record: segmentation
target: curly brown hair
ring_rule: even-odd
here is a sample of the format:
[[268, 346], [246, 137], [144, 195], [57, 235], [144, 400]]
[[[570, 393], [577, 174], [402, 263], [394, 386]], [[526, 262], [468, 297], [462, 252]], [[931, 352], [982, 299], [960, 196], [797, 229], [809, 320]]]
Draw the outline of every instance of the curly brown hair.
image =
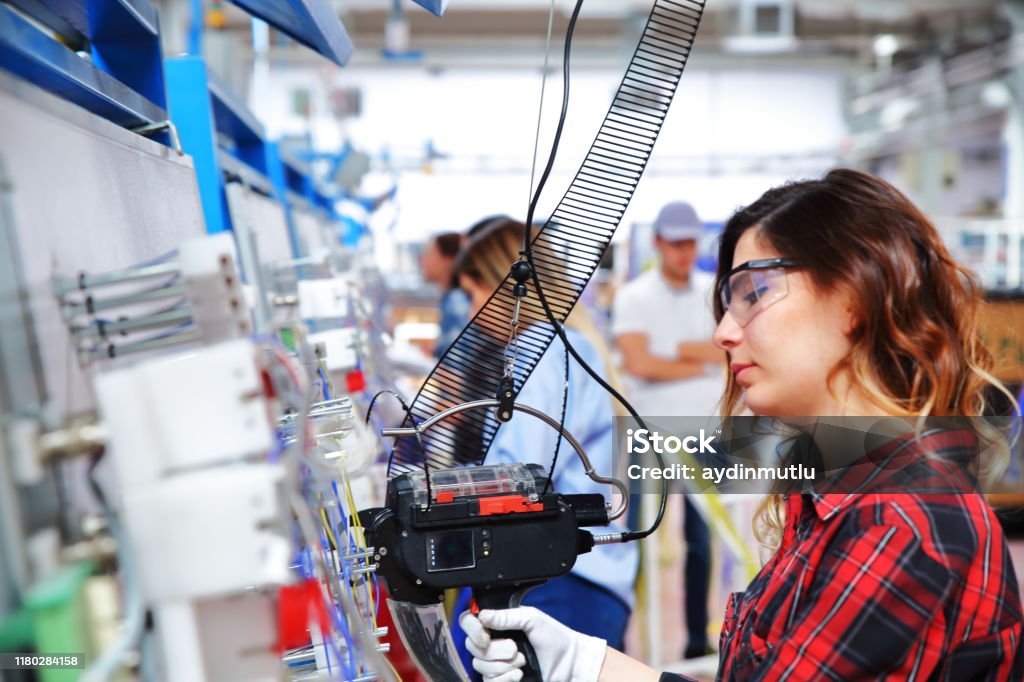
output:
[[[953, 259], [933, 224], [904, 194], [882, 179], [855, 170], [837, 169], [818, 180], [797, 181], [768, 190], [760, 199], [736, 212], [726, 224], [721, 237], [716, 283], [719, 287], [731, 267], [738, 240], [750, 229], [759, 228], [759, 238], [781, 255], [798, 261], [816, 289], [823, 292], [843, 291], [852, 302], [855, 324], [850, 334], [851, 350], [829, 373], [829, 391], [834, 378], [846, 372], [874, 405], [895, 416], [980, 416], [986, 412], [986, 390], [992, 386], [1014, 400], [991, 372], [995, 361], [980, 337], [977, 317], [983, 291], [975, 275]], [[743, 391], [730, 373], [722, 402], [723, 415], [736, 414]], [[757, 517], [770, 530], [777, 530], [780, 511], [777, 498], [768, 500]], [[713, 302], [716, 320], [720, 321], [726, 312], [720, 299]]]

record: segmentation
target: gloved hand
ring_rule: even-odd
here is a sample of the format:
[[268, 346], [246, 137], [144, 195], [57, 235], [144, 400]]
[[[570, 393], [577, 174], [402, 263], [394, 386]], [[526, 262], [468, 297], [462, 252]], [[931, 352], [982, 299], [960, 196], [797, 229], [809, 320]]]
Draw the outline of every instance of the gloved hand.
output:
[[481, 610], [478, 617], [467, 611], [460, 616], [460, 624], [467, 635], [466, 648], [474, 655], [473, 666], [488, 682], [518, 682], [522, 677], [521, 667], [525, 665], [525, 658], [511, 639], [502, 639], [500, 632], [491, 633], [487, 630], [521, 630], [525, 632], [536, 653], [543, 682], [597, 682], [605, 657], [607, 646], [605, 640], [585, 635], [572, 630], [532, 606], [498, 610]]

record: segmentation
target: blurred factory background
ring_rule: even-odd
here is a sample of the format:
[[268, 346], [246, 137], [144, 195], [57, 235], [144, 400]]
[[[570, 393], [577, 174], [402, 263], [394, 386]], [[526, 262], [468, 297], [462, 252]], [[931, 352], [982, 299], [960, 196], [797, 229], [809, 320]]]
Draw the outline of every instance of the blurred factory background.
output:
[[[947, 229], [1002, 233], [1012, 226], [992, 223], [1022, 216], [1019, 47], [1020, 3], [991, 0], [851, 1], [801, 0], [732, 0], [708, 3], [684, 87], [624, 222], [650, 220], [668, 195], [691, 200], [704, 220], [719, 222], [766, 187], [786, 178], [812, 176], [839, 163], [867, 169], [895, 182]], [[331, 151], [349, 142], [370, 156], [372, 169], [399, 173], [402, 217], [393, 230], [398, 242], [415, 242], [431, 232], [463, 228], [491, 212], [523, 213], [535, 121], [548, 2], [455, 2], [441, 20], [409, 3], [343, 2], [337, 7], [357, 49], [345, 69], [329, 66], [279, 32], [255, 26], [248, 15], [230, 4], [206, 9], [205, 22], [219, 27], [203, 32], [202, 45], [210, 67], [245, 98], [270, 135]], [[649, 11], [648, 2], [596, 0], [585, 6], [573, 53], [574, 78], [567, 129], [553, 183], [564, 184], [590, 142]], [[162, 10], [168, 55], [185, 50], [190, 20], [187, 3], [165, 3]], [[1014, 258], [985, 273], [993, 285], [1019, 280], [1019, 265]], [[572, 3], [556, 3], [555, 36], [561, 35]], [[550, 106], [545, 120], [549, 134], [558, 107]]]
[[[464, 231], [487, 215], [527, 216], [537, 135], [542, 163], [559, 117], [563, 39], [574, 2], [553, 0], [0, 0], [0, 651], [88, 652], [90, 671], [0, 671], [3, 681], [133, 679], [181, 682], [294, 679], [417, 679], [393, 657], [403, 646], [384, 616], [362, 530], [349, 528], [355, 511], [383, 500], [390, 445], [373, 428], [402, 421], [403, 411], [383, 398], [370, 421], [374, 393], [391, 390], [410, 400], [433, 366], [439, 330], [438, 290], [423, 279], [420, 259], [433, 235]], [[1024, 381], [1024, 0], [707, 0], [700, 29], [661, 136], [584, 302], [604, 330], [614, 289], [650, 264], [652, 224], [662, 206], [677, 199], [691, 203], [707, 228], [699, 266], [713, 269], [714, 234], [733, 211], [778, 183], [849, 165], [879, 175], [906, 192], [938, 226], [955, 256], [975, 270], [989, 293], [982, 324], [1001, 379], [1018, 392]], [[537, 217], [550, 215], [594, 139], [647, 21], [654, 0], [586, 0], [575, 33], [566, 128]], [[663, 667], [681, 656], [680, 504], [675, 499], [665, 533], [645, 548], [643, 589], [628, 642], [631, 652]], [[744, 553], [717, 540], [712, 614], [728, 591], [742, 588], [756, 545], [748, 530], [749, 500], [737, 500], [724, 521], [750, 544]], [[1010, 527], [1019, 522], [1024, 472], [1012, 471], [1002, 492]], [[538, 116], [549, 12], [554, 22], [543, 112]], [[171, 517], [205, 491], [221, 496], [183, 520]], [[330, 613], [308, 616], [322, 589], [332, 598]], [[276, 610], [285, 602], [298, 604], [297, 626]], [[318, 446], [294, 460], [285, 454], [312, 438]], [[200, 564], [226, 567], [215, 577], [186, 569]], [[175, 351], [191, 359], [169, 368], [160, 359]], [[318, 564], [316, 548], [326, 545], [336, 566]], [[714, 657], [688, 669], [714, 677]], [[1024, 546], [1014, 544], [1018, 569], [1024, 567]], [[259, 512], [220, 515], [250, 504]], [[298, 393], [319, 390], [311, 405]]]

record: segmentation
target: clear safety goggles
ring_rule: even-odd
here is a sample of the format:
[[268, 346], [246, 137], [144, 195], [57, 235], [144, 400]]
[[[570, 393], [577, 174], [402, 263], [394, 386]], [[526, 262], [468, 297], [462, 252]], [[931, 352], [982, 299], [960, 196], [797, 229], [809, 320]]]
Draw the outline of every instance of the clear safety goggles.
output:
[[799, 262], [788, 259], [779, 258], [749, 261], [728, 272], [723, 279], [720, 286], [719, 297], [723, 306], [740, 326], [745, 326], [758, 314], [774, 303], [786, 296], [788, 292], [786, 269], [800, 267]]

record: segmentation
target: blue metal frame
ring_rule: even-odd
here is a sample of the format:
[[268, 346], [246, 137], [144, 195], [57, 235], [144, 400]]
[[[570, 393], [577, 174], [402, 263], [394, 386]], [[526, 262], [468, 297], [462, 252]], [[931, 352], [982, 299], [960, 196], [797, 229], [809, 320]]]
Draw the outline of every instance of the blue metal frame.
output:
[[287, 149], [278, 146], [278, 153], [282, 168], [282, 185], [284, 189], [289, 190], [311, 202], [314, 198], [314, 183], [312, 177], [312, 170], [309, 165]]
[[185, 152], [193, 157], [208, 233], [214, 233], [233, 229], [224, 189], [225, 170], [230, 170], [247, 180], [258, 178], [252, 185], [261, 191], [276, 187], [274, 176], [280, 167], [275, 150], [266, 140], [264, 128], [253, 115], [207, 68], [204, 60], [196, 55], [166, 59], [166, 69], [171, 118], [175, 123]]
[[[166, 107], [166, 95], [163, 70], [163, 59], [159, 36], [159, 24], [157, 10], [148, 0], [88, 0], [88, 33], [93, 63], [161, 107]], [[58, 0], [70, 5], [75, 0]]]
[[88, 16], [85, 6], [77, 3], [45, 3], [41, 0], [6, 0], [7, 3], [17, 8], [46, 26], [54, 30], [65, 39], [67, 45], [82, 47], [87, 41], [86, 35], [88, 31]]
[[[289, 187], [293, 191], [304, 195], [311, 205], [325, 212], [330, 219], [336, 221], [340, 220], [335, 207], [337, 201], [345, 196], [339, 189], [320, 179], [314, 173], [310, 164], [316, 161], [326, 161], [328, 165], [325, 172], [320, 175], [321, 178], [331, 178], [338, 172], [338, 168], [353, 149], [349, 142], [345, 142], [338, 152], [317, 152], [310, 149], [299, 149], [288, 152], [284, 159], [291, 173]], [[310, 139], [305, 142], [311, 145]]]
[[325, 212], [330, 220], [335, 221], [339, 219], [336, 209], [336, 204], [339, 198], [336, 193], [327, 191], [327, 188], [321, 183], [313, 181], [313, 204]]
[[19, 0], [19, 8], [40, 22], [46, 19], [55, 23], [54, 31], [69, 33], [68, 41], [90, 41], [91, 62], [56, 40], [8, 6], [0, 4], [0, 67], [94, 113], [131, 128], [167, 120], [166, 103], [156, 12], [147, 0], [63, 0], [40, 5], [34, 0]]
[[187, 36], [187, 54], [195, 56], [202, 56], [202, 37], [204, 17], [203, 0], [189, 0], [190, 12], [190, 17], [189, 28]]
[[193, 158], [201, 201], [208, 233], [216, 233], [232, 229], [224, 188], [223, 175], [217, 152], [217, 137], [205, 62], [200, 57], [186, 56], [167, 60], [165, 66], [171, 119], [177, 128], [184, 151]]
[[290, 226], [293, 232], [293, 246], [299, 253], [298, 233], [292, 220], [292, 210], [300, 207], [306, 210], [322, 213], [327, 219], [340, 225], [342, 221], [336, 209], [336, 204], [341, 196], [337, 190], [316, 179], [309, 161], [315, 159], [333, 159], [336, 155], [311, 152], [307, 150], [292, 151], [275, 144], [272, 146], [279, 162], [280, 170], [276, 175], [272, 172], [271, 177], [275, 179], [275, 188], [279, 197], [287, 206]]
[[[129, 129], [173, 119], [185, 151], [193, 158], [208, 233], [232, 229], [224, 188], [226, 169], [263, 191], [270, 190], [287, 209], [292, 247], [297, 254], [297, 241], [289, 206], [299, 199], [334, 216], [334, 198], [315, 183], [307, 163], [267, 142], [263, 126], [209, 71], [199, 55], [162, 60], [158, 16], [151, 0], [1, 0], [0, 5], [0, 68]], [[343, 65], [352, 52], [352, 44], [329, 0], [233, 0], [235, 3], [336, 62]], [[192, 0], [193, 22], [189, 36], [190, 49], [198, 52], [202, 17], [200, 1]], [[56, 38], [37, 24], [54, 31]]]
[[209, 93], [214, 126], [227, 150], [236, 158], [265, 176], [270, 176], [272, 164], [268, 158], [265, 128], [239, 99], [211, 72], [206, 71], [206, 89]]
[[294, 255], [300, 251], [291, 213], [294, 196], [312, 204], [313, 188], [309, 167], [293, 155], [281, 151], [278, 144], [268, 141], [263, 127], [252, 114], [207, 68], [204, 60], [196, 55], [167, 59], [166, 68], [171, 117], [178, 130], [184, 151], [193, 157], [208, 232], [213, 233], [233, 229], [225, 192], [225, 175], [231, 173], [258, 190], [271, 195], [284, 206], [289, 230], [289, 239]]
[[449, 0], [412, 0], [417, 4], [438, 16], [442, 16], [445, 12], [449, 3]]
[[207, 68], [204, 60], [196, 55], [166, 59], [166, 69], [171, 118], [175, 123], [185, 152], [193, 157], [208, 233], [214, 233], [232, 229], [224, 187], [224, 171], [239, 167], [238, 174], [247, 179], [254, 177], [267, 179], [252, 184], [262, 191], [275, 185], [273, 176], [280, 164], [276, 162], [276, 154], [266, 140], [264, 128], [251, 113]]
[[265, 21], [287, 34], [297, 41], [342, 66], [347, 62], [353, 50], [353, 45], [341, 22], [337, 12], [330, 0], [230, 0], [252, 15]]

